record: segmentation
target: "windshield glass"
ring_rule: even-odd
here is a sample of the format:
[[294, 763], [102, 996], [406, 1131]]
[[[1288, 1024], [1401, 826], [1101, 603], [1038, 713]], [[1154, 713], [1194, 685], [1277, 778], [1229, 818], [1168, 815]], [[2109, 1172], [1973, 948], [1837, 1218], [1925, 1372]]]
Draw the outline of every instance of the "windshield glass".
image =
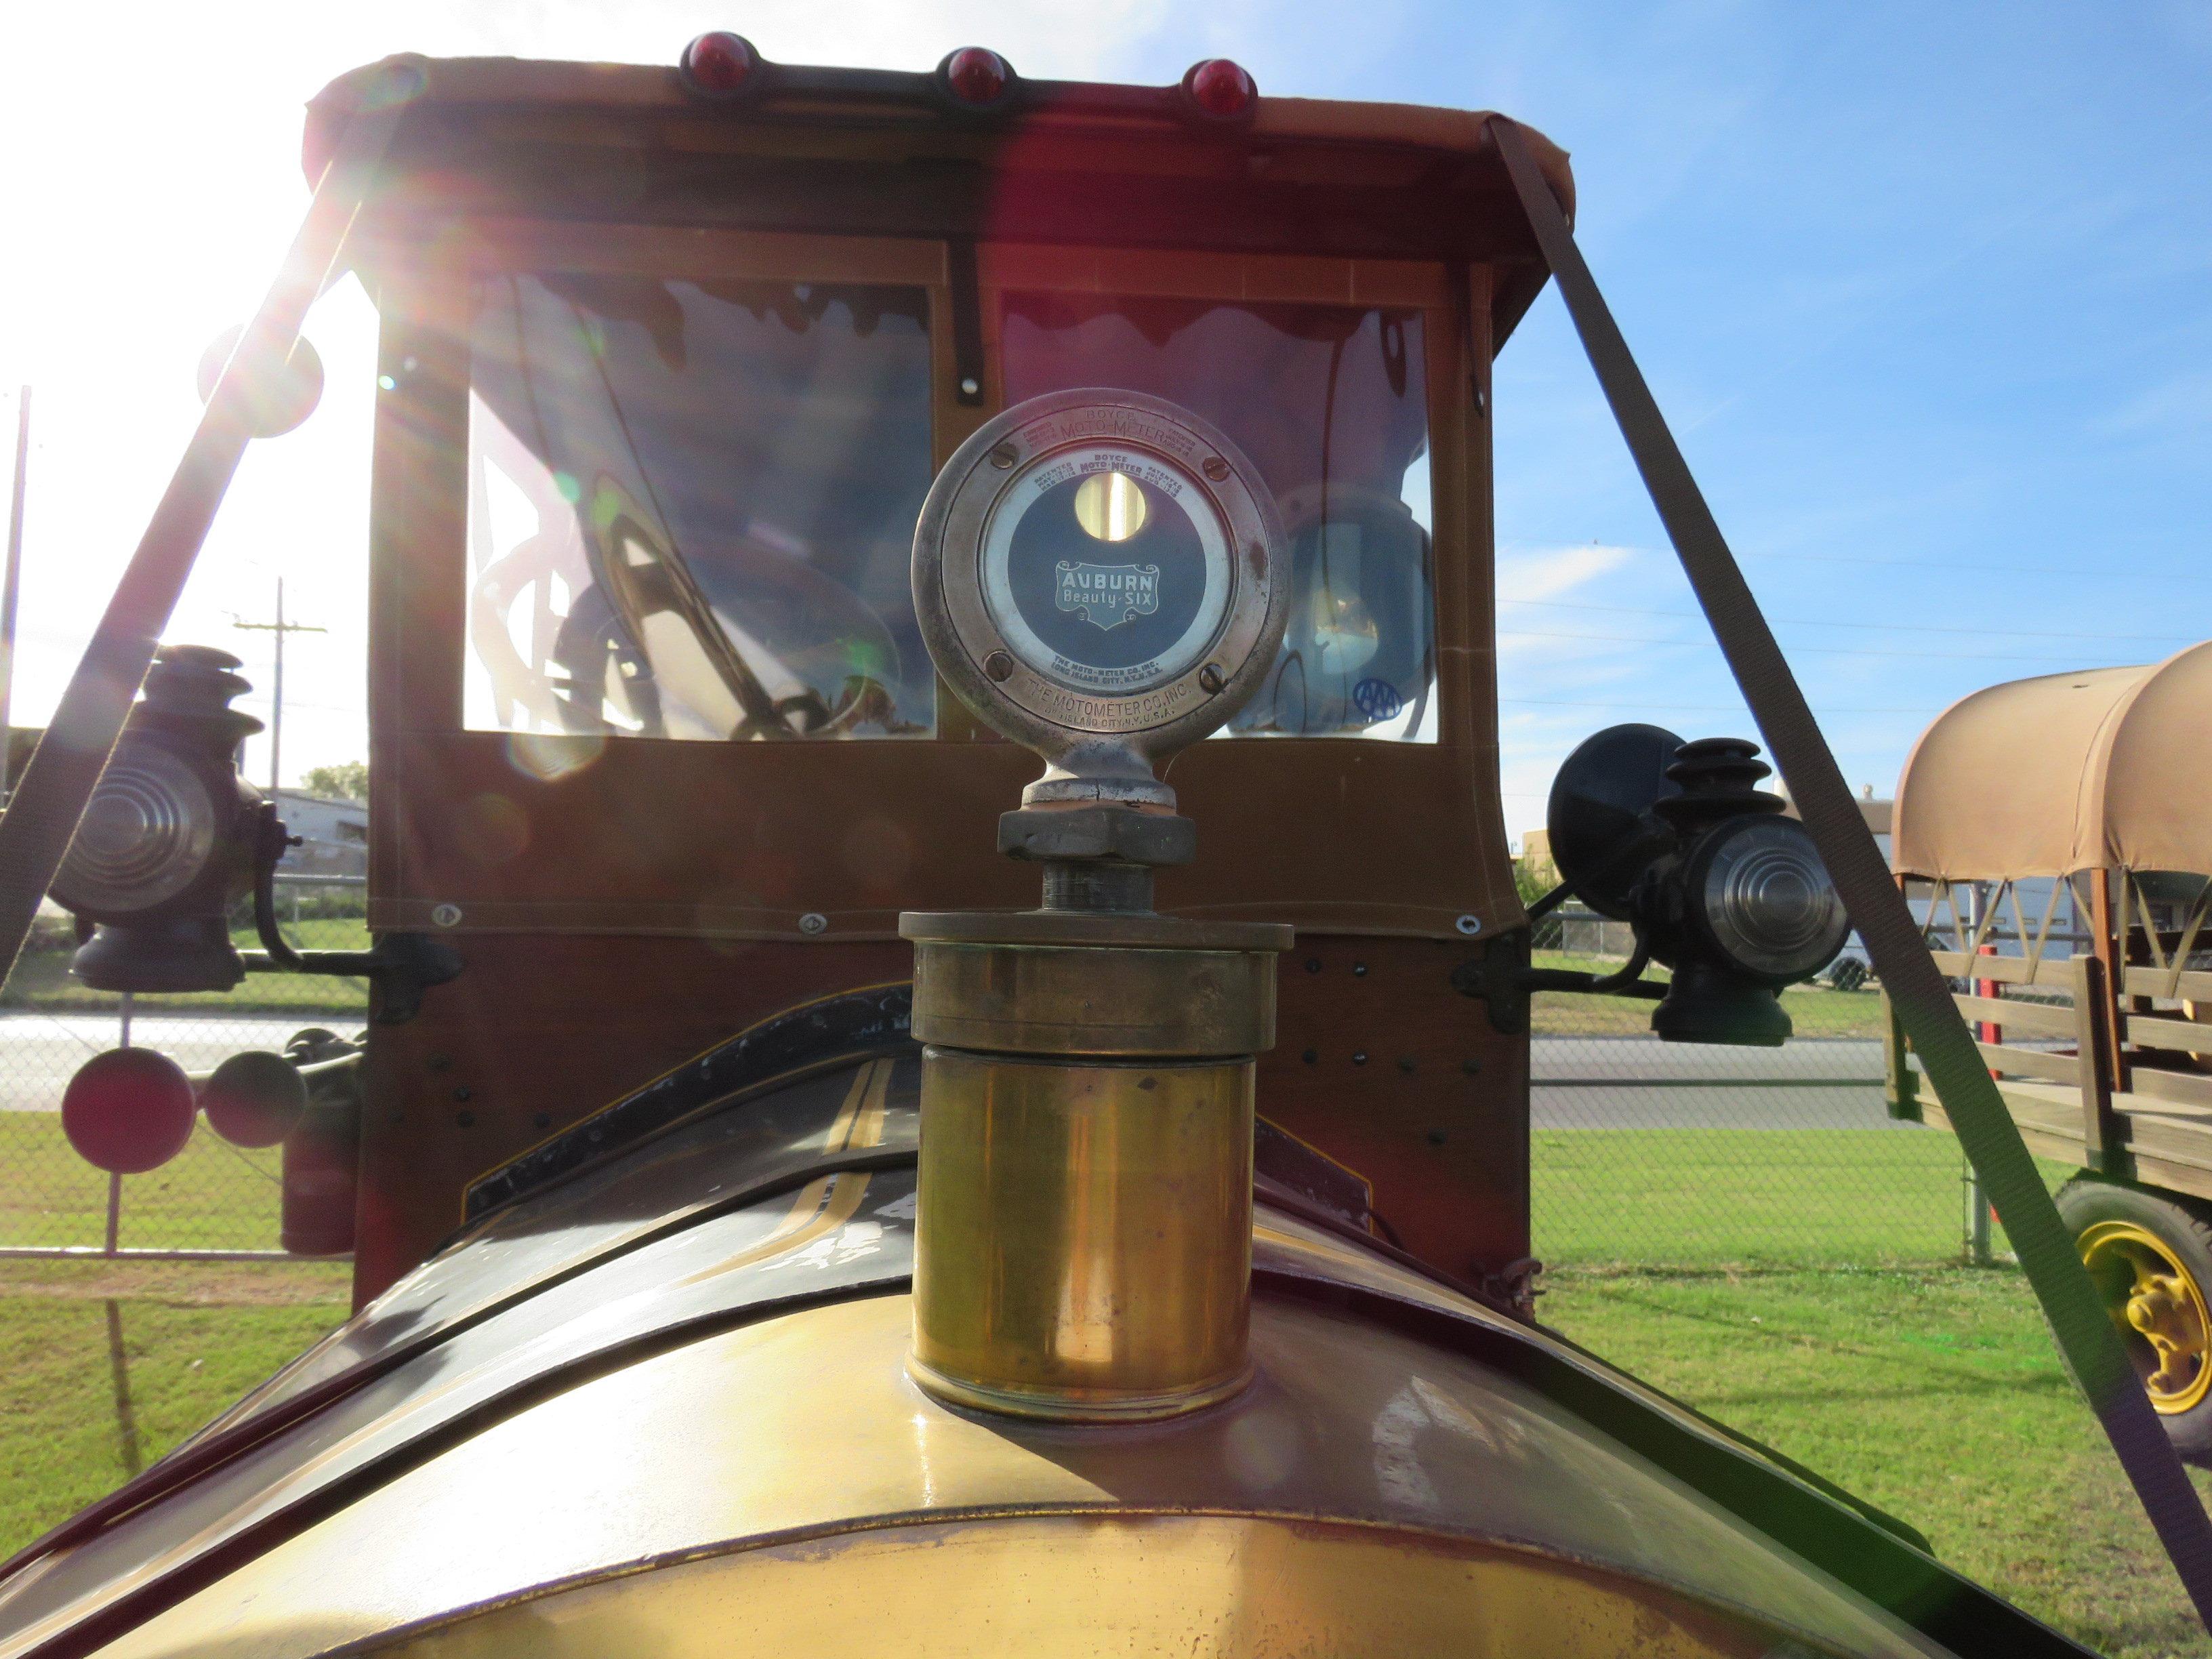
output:
[[471, 729], [590, 732], [702, 739], [914, 736], [934, 730], [934, 676], [915, 623], [908, 575], [914, 526], [932, 477], [927, 295], [919, 288], [538, 272], [486, 276], [475, 293], [470, 432], [470, 657], [465, 714]]
[[1007, 404], [1045, 392], [1092, 386], [1135, 391], [1167, 398], [1219, 426], [1248, 453], [1275, 495], [1292, 548], [1291, 609], [1282, 648], [1261, 689], [1231, 724], [1234, 733], [1355, 736], [1434, 742], [1437, 728], [1430, 540], [1431, 501], [1421, 315], [1417, 310], [1017, 291], [1005, 296], [1001, 342]]

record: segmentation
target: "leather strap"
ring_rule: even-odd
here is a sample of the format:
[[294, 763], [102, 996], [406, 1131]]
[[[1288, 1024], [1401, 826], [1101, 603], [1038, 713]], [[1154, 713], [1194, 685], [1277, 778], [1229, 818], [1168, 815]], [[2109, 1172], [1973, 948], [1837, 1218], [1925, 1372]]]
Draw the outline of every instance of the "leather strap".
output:
[[1489, 125], [1530, 225], [1639, 471], [1732, 672], [1963, 1148], [1999, 1212], [2058, 1346], [2086, 1395], [2208, 1630], [2212, 1630], [2212, 1525], [2136, 1375], [2050, 1196], [1783, 655], [1581, 256], [1565, 218], [1514, 123], [1498, 117]]
[[324, 173], [281, 270], [218, 380], [191, 439], [0, 822], [0, 961], [11, 969], [73, 839], [233, 476], [250, 441], [251, 364], [286, 361], [313, 301], [342, 272], [345, 241], [381, 164], [405, 105], [396, 101], [353, 118]]

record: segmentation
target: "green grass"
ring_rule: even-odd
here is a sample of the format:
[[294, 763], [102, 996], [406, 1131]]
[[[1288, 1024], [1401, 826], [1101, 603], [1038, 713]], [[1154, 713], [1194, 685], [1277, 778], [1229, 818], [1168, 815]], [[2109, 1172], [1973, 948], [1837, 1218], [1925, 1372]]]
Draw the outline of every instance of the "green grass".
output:
[[[1542, 1317], [1609, 1359], [1811, 1467], [1923, 1530], [1943, 1559], [2091, 1645], [2124, 1659], [2203, 1653], [2185, 1600], [2089, 1416], [2064, 1378], [2025, 1285], [2008, 1270], [1926, 1268], [1652, 1272], [1571, 1268], [1547, 1273]], [[14, 1550], [149, 1462], [344, 1316], [345, 1269], [320, 1264], [223, 1265], [0, 1263], [0, 1344], [12, 1358], [0, 1370], [0, 1553]]]
[[[1749, 1271], [1800, 1267], [1873, 1267], [1953, 1265], [1963, 1259], [1966, 1216], [1962, 1154], [1953, 1135], [1933, 1129], [1772, 1129], [1534, 1130], [1531, 1133], [1532, 1228], [1535, 1254], [1550, 1264], [1583, 1268]], [[2048, 1188], [2053, 1190], [2079, 1171], [2072, 1165], [2038, 1159]], [[1994, 1227], [1993, 1248], [2001, 1255], [2009, 1249], [2002, 1228]]]
[[1945, 1262], [1960, 1257], [1962, 1231], [1960, 1155], [1954, 1138], [1933, 1130], [1634, 1129], [1533, 1131], [1531, 1146], [1534, 1250], [1547, 1263], [1674, 1267], [1863, 1265]]
[[[1653, 1002], [1612, 996], [1546, 991], [1536, 994], [1532, 1003], [1531, 1028], [1536, 1036], [1638, 1036], [1649, 1034]], [[1876, 991], [1839, 992], [1818, 982], [1792, 987], [1782, 993], [1782, 1004], [1792, 1020], [1795, 1035], [1805, 1037], [1881, 1037], [1885, 1028], [1881, 994]], [[1624, 960], [1537, 950], [1531, 957], [1534, 966], [1604, 975], [1624, 966]], [[1644, 976], [1663, 982], [1670, 976], [1667, 969], [1655, 965]]]
[[[124, 1177], [119, 1243], [125, 1248], [272, 1249], [277, 1248], [279, 1152], [249, 1152], [225, 1143], [202, 1122], [179, 1157], [154, 1172]], [[103, 1243], [108, 1177], [78, 1158], [63, 1133], [58, 1113], [0, 1112], [0, 1245], [99, 1246]]]
[[[2065, 1376], [2026, 1285], [2013, 1271], [1952, 1268], [1891, 1271], [1814, 1271], [1747, 1275], [1547, 1273], [1540, 1316], [1606, 1358], [1794, 1458], [1923, 1530], [1942, 1559], [2094, 1648], [2124, 1659], [2204, 1654], [2206, 1639], [2094, 1419]], [[2198, 1474], [2199, 1491], [2212, 1495], [2212, 1475]]]
[[0, 1265], [0, 1345], [9, 1358], [0, 1369], [0, 1556], [12, 1553], [157, 1457], [345, 1317], [347, 1269], [325, 1263], [242, 1266], [4, 1262]]

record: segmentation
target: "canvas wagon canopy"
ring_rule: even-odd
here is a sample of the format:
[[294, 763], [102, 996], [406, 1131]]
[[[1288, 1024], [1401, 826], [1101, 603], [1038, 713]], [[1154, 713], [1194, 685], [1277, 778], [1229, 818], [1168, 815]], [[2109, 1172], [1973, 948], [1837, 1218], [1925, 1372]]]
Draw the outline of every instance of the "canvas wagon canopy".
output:
[[2212, 750], [2212, 642], [2207, 641], [2154, 665], [2090, 670], [2004, 683], [1969, 695], [1937, 717], [1916, 744], [1900, 778], [1895, 805], [1893, 862], [1899, 873], [1930, 878], [1976, 881], [2063, 876], [2093, 868], [2212, 872], [2212, 811], [2203, 796], [2202, 767]]

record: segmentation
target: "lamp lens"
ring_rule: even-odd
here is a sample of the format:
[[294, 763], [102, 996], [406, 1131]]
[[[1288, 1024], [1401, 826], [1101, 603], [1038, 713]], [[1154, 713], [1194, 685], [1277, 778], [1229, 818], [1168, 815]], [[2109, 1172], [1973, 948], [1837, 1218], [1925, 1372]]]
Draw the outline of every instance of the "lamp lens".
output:
[[1849, 923], [1838, 895], [1804, 825], [1792, 818], [1762, 817], [1738, 820], [1718, 830], [1705, 857], [1698, 895], [1703, 914], [1714, 939], [1731, 961], [1747, 972], [1784, 981], [1807, 978], [1835, 957], [1849, 934]]
[[55, 901], [70, 910], [95, 915], [130, 914], [150, 908], [183, 891], [204, 872], [214, 850], [218, 829], [216, 808], [206, 785], [191, 767], [158, 743], [125, 739], [101, 778], [52, 889]]

